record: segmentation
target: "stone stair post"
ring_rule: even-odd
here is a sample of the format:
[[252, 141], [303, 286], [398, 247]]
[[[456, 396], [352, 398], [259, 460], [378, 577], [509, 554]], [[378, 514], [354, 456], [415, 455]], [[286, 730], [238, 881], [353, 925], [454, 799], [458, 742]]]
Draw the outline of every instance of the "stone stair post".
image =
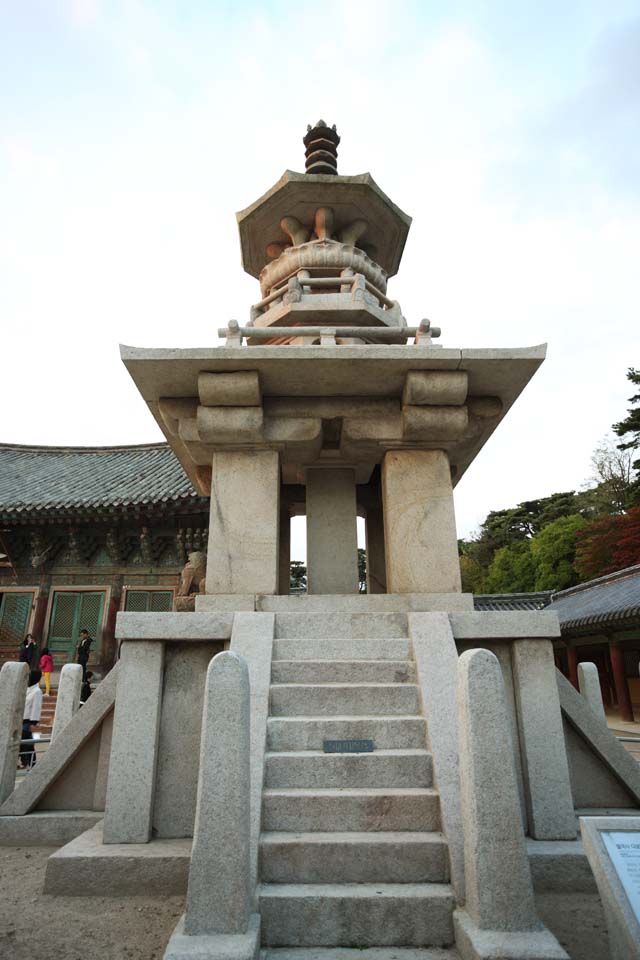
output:
[[28, 681], [28, 664], [8, 661], [0, 669], [0, 805], [4, 802], [14, 790], [19, 753], [24, 705]]
[[455, 942], [463, 960], [489, 960], [500, 955], [515, 960], [568, 960], [567, 954], [538, 918], [520, 811], [520, 804], [508, 730], [509, 726], [501, 667], [494, 654], [484, 648], [464, 652], [459, 659], [457, 692], [460, 758], [461, 801], [464, 833], [466, 896], [465, 907], [454, 912]]
[[83, 673], [81, 664], [64, 664], [61, 672], [54, 718], [51, 736], [51, 742], [59, 735], [71, 720], [79, 707]]
[[606, 726], [606, 717], [603, 704], [602, 695], [597, 667], [594, 662], [583, 662], [578, 665], [578, 683], [580, 692], [587, 702], [598, 719]]
[[250, 840], [250, 687], [248, 667], [244, 659], [231, 650], [216, 655], [211, 661], [207, 673], [203, 713], [196, 815], [185, 913], [176, 926], [165, 952], [165, 960], [183, 960], [188, 957], [227, 958], [232, 956], [237, 960], [250, 960], [258, 954], [260, 939], [260, 917], [252, 912]]

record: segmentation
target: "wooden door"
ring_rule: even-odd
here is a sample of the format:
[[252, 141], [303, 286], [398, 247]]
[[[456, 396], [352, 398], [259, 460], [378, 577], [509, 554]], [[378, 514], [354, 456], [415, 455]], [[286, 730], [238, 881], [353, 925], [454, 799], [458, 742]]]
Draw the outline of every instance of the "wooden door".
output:
[[79, 631], [86, 628], [94, 642], [91, 649], [93, 657], [98, 652], [100, 645], [100, 634], [105, 598], [105, 591], [56, 591], [54, 595], [47, 644], [53, 656], [55, 665], [61, 665], [66, 662], [74, 662], [75, 654], [79, 641]]

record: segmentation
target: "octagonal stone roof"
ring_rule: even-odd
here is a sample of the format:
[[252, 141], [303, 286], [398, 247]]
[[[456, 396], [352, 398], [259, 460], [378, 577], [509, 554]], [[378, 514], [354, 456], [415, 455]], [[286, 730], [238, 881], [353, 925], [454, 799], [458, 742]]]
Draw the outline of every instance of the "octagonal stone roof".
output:
[[392, 277], [397, 272], [412, 219], [392, 202], [377, 185], [369, 173], [352, 176], [316, 175], [302, 174], [287, 170], [276, 184], [250, 206], [236, 214], [240, 235], [243, 269], [256, 278], [269, 259], [265, 248], [271, 243], [288, 243], [289, 239], [280, 226], [280, 221], [286, 216], [294, 216], [302, 223], [312, 226], [316, 209], [323, 206], [331, 207], [334, 211], [336, 231], [357, 219], [364, 219], [370, 225], [358, 245]]

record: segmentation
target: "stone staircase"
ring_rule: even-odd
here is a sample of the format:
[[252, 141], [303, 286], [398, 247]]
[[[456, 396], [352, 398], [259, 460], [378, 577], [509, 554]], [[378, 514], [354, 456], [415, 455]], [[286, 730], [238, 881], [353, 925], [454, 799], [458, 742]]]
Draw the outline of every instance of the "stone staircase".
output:
[[51, 737], [53, 723], [57, 701], [57, 689], [52, 688], [50, 696], [43, 696], [41, 719], [35, 730], [43, 736]]
[[[291, 951], [330, 955], [333, 948], [437, 948], [453, 944], [452, 911], [455, 902], [448, 882], [448, 847], [440, 830], [439, 798], [434, 783], [408, 639], [274, 639], [260, 851], [262, 944], [283, 958]], [[361, 754], [323, 754], [324, 739], [374, 739], [375, 752]], [[454, 951], [418, 949], [421, 958], [457, 956]]]

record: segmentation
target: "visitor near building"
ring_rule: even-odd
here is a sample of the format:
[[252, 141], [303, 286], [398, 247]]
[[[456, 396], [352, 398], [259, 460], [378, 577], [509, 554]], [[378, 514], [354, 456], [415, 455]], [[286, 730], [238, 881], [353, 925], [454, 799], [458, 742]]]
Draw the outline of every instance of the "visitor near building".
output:
[[35, 641], [31, 633], [27, 634], [23, 643], [21, 646], [19, 654], [19, 661], [28, 663], [31, 668], [34, 659], [36, 646]]
[[82, 629], [80, 632], [80, 642], [77, 649], [77, 663], [81, 665], [83, 669], [83, 681], [86, 680], [87, 670], [87, 665], [90, 653], [91, 646], [93, 641], [89, 634], [88, 630]]
[[33, 741], [32, 727], [40, 723], [43, 695], [39, 685], [42, 675], [40, 670], [31, 670], [29, 677], [29, 682], [25, 702], [22, 730], [22, 740], [20, 750], [20, 758], [22, 767], [29, 768], [35, 764], [36, 760], [35, 748]]
[[92, 694], [91, 681], [93, 677], [93, 671], [86, 671], [86, 675], [81, 688], [80, 699], [81, 704], [85, 703]]
[[45, 684], [45, 695], [50, 696], [50, 684], [51, 674], [53, 671], [53, 659], [47, 647], [45, 647], [42, 652], [39, 662], [39, 668], [44, 678]]

